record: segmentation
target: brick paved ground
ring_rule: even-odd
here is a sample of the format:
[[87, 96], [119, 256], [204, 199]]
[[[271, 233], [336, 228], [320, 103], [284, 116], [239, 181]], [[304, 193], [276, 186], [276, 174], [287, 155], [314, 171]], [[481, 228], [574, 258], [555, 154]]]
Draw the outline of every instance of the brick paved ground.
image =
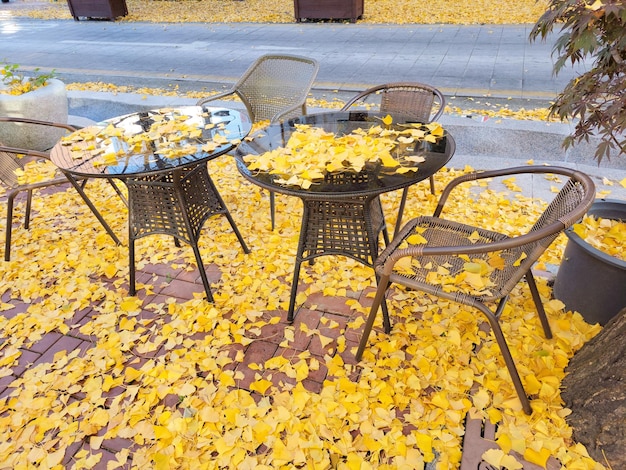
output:
[[[230, 348], [230, 358], [234, 357], [241, 350], [244, 358], [226, 365], [223, 369], [241, 373], [236, 375], [236, 388], [247, 389], [255, 379], [255, 371], [250, 368], [250, 364], [263, 364], [266, 360], [279, 356], [294, 358], [306, 350], [319, 364], [319, 369], [310, 371], [308, 378], [301, 382], [310, 392], [319, 392], [328, 373], [323, 355], [335, 353], [339, 336], [345, 336], [346, 344], [345, 352], [341, 353], [342, 359], [349, 364], [355, 363], [351, 350], [357, 346], [362, 332], [347, 328], [347, 323], [355, 314], [346, 303], [349, 299], [358, 299], [363, 306], [371, 305], [371, 299], [366, 296], [374, 289], [369, 288], [361, 292], [348, 292], [347, 297], [337, 296], [330, 297], [317, 293], [310, 295], [303, 304], [298, 307], [292, 329], [295, 333], [293, 341], [285, 342], [286, 320], [286, 311], [263, 313], [269, 324], [261, 328], [256, 339], [246, 346], [234, 343]], [[12, 367], [12, 374], [0, 378], [0, 398], [8, 396], [12, 391], [10, 384], [23, 375], [25, 371], [40, 365], [50, 364], [73, 351], [83, 352], [94, 346], [97, 338], [81, 333], [81, 327], [99, 317], [98, 308], [104, 300], [79, 311], [64, 322], [70, 329], [65, 335], [52, 330], [33, 342], [28, 348], [21, 348], [17, 365]], [[204, 288], [197, 269], [190, 271], [179, 266], [185, 261], [178, 259], [166, 264], [148, 265], [137, 271], [137, 285], [148, 284], [154, 286], [149, 295], [144, 289], [138, 289], [138, 297], [144, 302], [141, 312], [136, 316], [137, 320], [153, 319], [157, 315], [150, 304], [165, 303], [173, 298], [182, 303], [204, 294]], [[134, 443], [129, 439], [114, 438], [105, 440], [101, 447], [103, 457], [94, 469], [107, 469], [107, 462], [114, 461], [114, 454], [125, 448], [133, 449]], [[8, 319], [26, 311], [37, 299], [27, 302], [12, 297], [11, 290], [6, 290], [0, 298], [2, 302], [12, 305], [12, 309], [1, 312]], [[69, 465], [77, 451], [82, 449], [90, 451], [89, 436], [67, 450], [63, 463]], [[150, 359], [165, 354], [168, 350], [162, 347], [154, 352], [138, 354], [132, 365], [137, 368]], [[204, 266], [215, 293], [219, 293], [219, 287], [215, 287], [221, 276], [219, 268], [214, 264]], [[115, 279], [108, 279], [104, 276], [97, 280], [113, 291], [128, 289], [127, 283], [118, 286]], [[282, 387], [282, 383], [295, 384], [296, 380], [276, 371], [271, 376], [273, 383]], [[305, 324], [308, 330], [318, 330], [324, 337], [333, 339], [329, 344], [322, 345], [319, 335], [308, 335], [302, 331], [301, 324]], [[164, 400], [165, 405], [174, 408], [179, 405], [179, 397], [171, 395]], [[104, 394], [110, 400], [121, 392], [117, 386]], [[281, 319], [278, 323], [270, 324], [268, 320], [279, 313]], [[336, 322], [340, 327], [329, 327], [330, 322]], [[80, 400], [81, 396], [77, 394], [73, 399]], [[97, 434], [105, 434], [106, 427]], [[58, 189], [47, 189], [48, 194]]]
[[[224, 347], [228, 358], [237, 360], [226, 361], [223, 370], [234, 372], [235, 388], [249, 390], [258, 370], [253, 365], [263, 364], [269, 359], [282, 356], [296, 361], [302, 354], [306, 355], [308, 364], [317, 363], [319, 368], [311, 368], [302, 385], [311, 392], [320, 392], [326, 379], [333, 380], [328, 371], [328, 356], [339, 356], [346, 365], [355, 365], [353, 353], [360, 337], [362, 326], [354, 327], [354, 319], [364, 314], [351, 309], [346, 303], [357, 298], [363, 309], [371, 305], [372, 286], [360, 291], [330, 296], [315, 291], [304, 298], [300, 297], [294, 324], [290, 327], [286, 320], [286, 311], [262, 309], [263, 325], [258, 328], [246, 328], [245, 333], [251, 341], [234, 342]], [[185, 245], [177, 251], [172, 240], [168, 240], [167, 248], [178, 254], [172, 261], [142, 266], [137, 271], [137, 285], [151, 285], [150, 289], [143, 287], [138, 289], [138, 297], [142, 302], [141, 311], [132, 317], [139, 321], [159, 321], [162, 326], [170, 324], [172, 317], [165, 311], [155, 311], [154, 304], [166, 305], [173, 300], [179, 305], [205, 295], [197, 269], [188, 269], [191, 248]], [[38, 338], [29, 338], [33, 344], [20, 348], [17, 365], [11, 367], [11, 375], [0, 377], [0, 397], [7, 397], [12, 393], [11, 383], [20, 378], [30, 369], [42, 365], [50, 369], [57, 360], [75, 351], [86, 354], [103, 340], [80, 330], [83, 326], [99, 322], [104, 303], [110, 300], [105, 298], [82, 308], [64, 321], [68, 331], [63, 335], [57, 328]], [[99, 449], [103, 457], [93, 469], [104, 469], [120, 450], [136, 448], [133, 440], [118, 437], [104, 440]], [[177, 347], [162, 345], [148, 352], [139, 351], [136, 344], [124, 366], [138, 369], [149, 360], [170, 354]], [[28, 301], [13, 298], [10, 291], [1, 291], [1, 301], [14, 307], [1, 313], [5, 318], [12, 318], [38, 303], [39, 298]], [[205, 260], [207, 274], [215, 295], [222, 295], [228, 289], [218, 265]], [[128, 288], [127, 279], [103, 277], [89, 279], [95, 284], [102, 284], [105, 290], [122, 297]], [[69, 465], [81, 450], [93, 452], [90, 434], [82, 440], [73, 444], [65, 451], [64, 464]], [[282, 384], [295, 384], [296, 380], [282, 372], [266, 369], [264, 375], [279, 389], [285, 389]], [[161, 400], [164, 407], [174, 409], [181, 404], [179, 395], [168, 395]], [[106, 398], [105, 406], [126, 390], [121, 387], [114, 387], [102, 394]], [[360, 367], [348, 369], [352, 379], [359, 379]], [[72, 394], [70, 400], [79, 401], [85, 397], [79, 391]], [[216, 221], [217, 232], [222, 234], [227, 224]], [[407, 422], [402, 431], [409, 434], [414, 427]], [[187, 339], [201, 339], [205, 333], [195, 333]], [[206, 232], [201, 238], [209, 243], [215, 243]], [[197, 370], [198, 377], [207, 377], [205, 370]], [[228, 319], [232, 312], [220, 312], [221, 317]], [[101, 437], [108, 429], [104, 426], [96, 435]], [[209, 232], [214, 228], [210, 221], [204, 228]], [[120, 321], [114, 327], [119, 333], [123, 328]], [[265, 221], [270, 215], [264, 211], [260, 217]], [[281, 277], [280, 281], [288, 285], [290, 280]], [[70, 239], [67, 230], [61, 237]], [[316, 329], [320, 334], [306, 334]], [[253, 397], [261, 398], [257, 392], [252, 392]], [[267, 203], [263, 201], [263, 210], [267, 211]], [[41, 223], [41, 216], [33, 224]], [[287, 333], [294, 335], [287, 341]], [[392, 321], [397, 320], [392, 311]], [[98, 225], [96, 232], [102, 231]]]

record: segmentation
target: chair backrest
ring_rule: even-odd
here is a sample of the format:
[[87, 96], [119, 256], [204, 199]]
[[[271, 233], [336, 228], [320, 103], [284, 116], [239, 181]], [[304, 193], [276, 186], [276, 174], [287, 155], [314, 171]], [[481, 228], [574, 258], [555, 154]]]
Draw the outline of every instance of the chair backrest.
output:
[[[542, 233], [543, 229], [549, 231], [535, 242], [531, 242], [521, 247], [527, 257], [527, 261], [521, 265], [530, 265], [536, 261], [562, 231], [570, 227], [584, 216], [589, 209], [595, 197], [595, 187], [591, 179], [583, 173], [572, 170], [568, 180], [547, 207], [529, 231], [529, 235]], [[562, 224], [562, 230], [549, 230], [552, 226]]]
[[12, 189], [18, 187], [19, 184], [16, 172], [23, 169], [23, 166], [17, 158], [17, 154], [9, 151], [9, 148], [3, 147], [0, 142], [0, 181], [7, 187]]
[[514, 259], [520, 259], [525, 256], [518, 266], [514, 263], [509, 266], [510, 277], [504, 284], [504, 290], [510, 292], [519, 281], [563, 230], [569, 228], [586, 214], [595, 199], [595, 185], [589, 176], [577, 170], [560, 167], [549, 167], [531, 167], [519, 169], [518, 173], [559, 174], [569, 178], [524, 237], [517, 239], [517, 243], [512, 251]]
[[233, 89], [245, 104], [253, 122], [264, 120], [275, 120], [306, 114], [306, 99], [318, 71], [319, 66], [316, 60], [304, 57], [288, 55], [264, 55], [257, 59], [242, 76], [234, 86]]
[[[45, 151], [41, 151], [37, 149], [28, 149], [11, 147], [9, 143], [4, 143], [0, 142], [0, 181], [6, 186], [12, 189], [16, 188], [20, 185], [15, 171], [23, 170], [25, 162], [35, 159], [47, 159], [48, 155]], [[4, 130], [7, 126], [14, 125], [31, 126], [29, 129], [33, 136], [32, 139], [36, 139], [41, 135], [38, 130], [53, 130], [58, 134], [57, 141], [64, 134], [75, 131], [77, 128], [69, 124], [44, 121], [34, 119], [9, 116], [0, 116], [0, 125]], [[49, 138], [51, 134], [47, 134], [45, 138]]]
[[443, 112], [445, 107], [445, 99], [442, 93], [430, 85], [414, 82], [397, 82], [375, 86], [360, 93], [347, 102], [342, 109], [347, 110], [357, 105], [378, 106], [380, 113], [398, 113], [414, 119], [420, 122], [431, 122], [437, 120]]

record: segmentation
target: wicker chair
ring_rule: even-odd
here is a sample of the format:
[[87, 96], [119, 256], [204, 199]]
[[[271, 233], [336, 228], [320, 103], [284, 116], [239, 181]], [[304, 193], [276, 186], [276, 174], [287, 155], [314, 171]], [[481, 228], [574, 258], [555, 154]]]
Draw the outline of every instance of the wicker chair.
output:
[[[3, 146], [0, 142], [0, 181], [7, 189], [6, 195], [7, 201], [6, 231], [5, 240], [5, 261], [9, 261], [12, 233], [13, 208], [16, 196], [21, 192], [27, 192], [24, 228], [29, 229], [32, 197], [33, 190], [69, 183], [67, 179], [61, 174], [49, 180], [32, 183], [20, 183], [16, 173], [25, 170], [23, 162], [35, 159], [48, 159], [48, 154], [43, 152]], [[0, 122], [24, 122], [60, 128], [71, 132], [77, 129], [69, 125], [8, 117], [0, 117]]]
[[[356, 95], [345, 104], [342, 110], [347, 110], [357, 107], [378, 107], [381, 113], [396, 113], [425, 123], [436, 121], [443, 113], [445, 106], [445, 98], [439, 90], [429, 85], [415, 82], [398, 82], [374, 86]], [[394, 233], [398, 233], [401, 226], [403, 212], [408, 193], [407, 187], [403, 191]], [[434, 177], [430, 176], [430, 183], [431, 194], [435, 194]]]
[[[35, 160], [46, 160], [50, 157], [46, 152], [3, 146], [0, 142], [0, 181], [7, 189], [6, 195], [7, 201], [7, 210], [4, 260], [10, 261], [10, 254], [14, 200], [20, 192], [27, 192], [24, 227], [29, 230], [33, 190], [70, 183], [66, 176], [60, 173], [51, 179], [32, 183], [20, 183], [16, 173], [25, 170], [24, 162]], [[70, 132], [77, 131], [76, 127], [66, 124], [24, 118], [0, 116], [0, 122], [22, 123], [37, 126], [53, 127]], [[80, 179], [80, 185], [76, 181], [75, 188], [81, 197], [98, 219], [103, 222], [100, 214], [83, 190], [86, 179]], [[112, 186], [124, 201], [123, 195], [115, 184], [111, 182]], [[120, 243], [113, 233], [109, 232], [115, 242]]]
[[[527, 414], [531, 414], [531, 407], [499, 323], [500, 317], [510, 293], [520, 280], [525, 277], [547, 339], [553, 336], [531, 270], [534, 263], [562, 231], [572, 225], [586, 213], [595, 198], [595, 189], [592, 181], [587, 175], [575, 170], [552, 166], [536, 167], [529, 166], [468, 174], [457, 178], [444, 189], [433, 217], [419, 217], [409, 221], [376, 260], [375, 268], [378, 279], [378, 287], [356, 356], [357, 361], [361, 359], [379, 308], [385, 300], [385, 294], [392, 282], [436, 296], [476, 308], [486, 317], [496, 339], [524, 410]], [[522, 235], [510, 237], [504, 234], [444, 219], [440, 215], [452, 190], [459, 184], [480, 179], [514, 175], [523, 173], [564, 175], [569, 178], [560, 191], [528, 232]], [[464, 290], [445, 289], [440, 285], [429, 282], [427, 276], [431, 270], [417, 266], [408, 273], [394, 267], [399, 260], [408, 257], [419, 260], [421, 265], [433, 268], [446, 264], [451, 276], [463, 272], [465, 261], [458, 255], [467, 255], [472, 259], [487, 261], [496, 252], [505, 264], [499, 269], [493, 269], [489, 276], [492, 285], [484, 293], [472, 294]], [[407, 245], [406, 239], [419, 232], [426, 240], [424, 244]], [[383, 310], [385, 332], [390, 332], [390, 323]], [[496, 302], [496, 308], [493, 312], [486, 304]]]
[[[199, 100], [197, 104], [201, 106], [212, 101], [225, 98], [234, 95], [238, 96], [245, 105], [253, 123], [265, 120], [276, 122], [283, 119], [306, 114], [306, 99], [320, 66], [315, 59], [290, 55], [276, 55], [268, 54], [258, 58], [248, 69], [231, 89], [225, 92]], [[271, 227], [273, 231], [275, 224], [275, 193], [270, 192]]]

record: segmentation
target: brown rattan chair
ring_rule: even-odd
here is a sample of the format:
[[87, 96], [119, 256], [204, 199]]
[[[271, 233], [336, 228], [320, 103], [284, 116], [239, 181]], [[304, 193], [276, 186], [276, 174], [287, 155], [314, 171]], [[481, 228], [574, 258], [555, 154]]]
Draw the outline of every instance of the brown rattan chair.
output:
[[[381, 113], [396, 113], [414, 119], [419, 122], [428, 123], [437, 120], [443, 113], [445, 106], [445, 98], [439, 90], [429, 85], [415, 82], [397, 82], [374, 86], [356, 95], [345, 104], [342, 110], [348, 110], [360, 107], [365, 107], [369, 109], [377, 107]], [[403, 191], [394, 233], [398, 233], [401, 226], [402, 216], [408, 193], [407, 187]], [[429, 176], [431, 193], [435, 195], [434, 176]]]
[[[531, 407], [500, 326], [500, 317], [510, 293], [520, 280], [525, 277], [547, 338], [551, 338], [552, 334], [531, 269], [534, 263], [562, 231], [572, 225], [586, 213], [595, 198], [595, 188], [591, 179], [585, 174], [575, 170], [553, 166], [537, 167], [529, 166], [469, 174], [456, 178], [444, 190], [433, 216], [418, 217], [408, 222], [376, 260], [375, 267], [378, 280], [378, 287], [356, 356], [357, 361], [361, 359], [379, 308], [385, 300], [385, 295], [391, 283], [395, 283], [436, 296], [476, 308], [486, 317], [496, 339], [524, 410], [527, 414], [531, 414]], [[444, 219], [440, 215], [453, 189], [462, 183], [479, 179], [525, 174], [559, 174], [569, 178], [562, 188], [531, 228], [522, 235], [512, 236]], [[488, 274], [491, 284], [487, 291], [473, 294], [464, 289], [456, 289], [429, 282], [426, 275], [439, 266], [446, 265], [451, 277], [463, 272], [466, 261], [459, 255], [467, 255], [473, 260], [487, 261], [497, 252], [503, 261], [503, 266], [494, 269]], [[395, 263], [407, 257], [420, 261], [411, 271], [399, 270]], [[407, 239], [417, 232], [426, 239], [426, 244], [408, 244]], [[384, 327], [386, 332], [390, 332], [390, 322], [383, 311]], [[493, 312], [486, 304], [496, 302], [496, 308]]]
[[[32, 198], [33, 192], [38, 189], [70, 183], [64, 174], [60, 173], [48, 180], [29, 183], [22, 183], [15, 172], [23, 172], [25, 168], [25, 163], [33, 160], [38, 161], [47, 160], [49, 157], [48, 153], [34, 150], [3, 146], [0, 142], [0, 181], [7, 189], [5, 196], [7, 200], [7, 210], [4, 260], [9, 261], [12, 235], [12, 226], [14, 202], [17, 195], [22, 192], [27, 192], [24, 227], [29, 230]], [[38, 126], [58, 128], [65, 131], [71, 132], [78, 130], [73, 126], [66, 124], [15, 117], [0, 117], [0, 123], [5, 122], [20, 123]], [[74, 185], [80, 195], [98, 218], [99, 214], [82, 189], [86, 180], [82, 180], [82, 186]]]
[[[291, 55], [280, 55], [268, 54], [260, 57], [252, 64], [231, 89], [222, 93], [201, 99], [196, 104], [202, 106], [212, 101], [237, 95], [244, 104], [253, 123], [268, 120], [272, 123], [284, 119], [306, 114], [306, 100], [319, 68], [318, 62], [314, 59]], [[271, 225], [273, 230], [275, 223], [275, 200], [274, 193], [270, 191]]]

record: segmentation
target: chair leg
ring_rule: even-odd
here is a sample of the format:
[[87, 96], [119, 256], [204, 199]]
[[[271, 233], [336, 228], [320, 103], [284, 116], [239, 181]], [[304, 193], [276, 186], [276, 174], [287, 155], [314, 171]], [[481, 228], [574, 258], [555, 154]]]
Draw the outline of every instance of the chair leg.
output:
[[540, 320], [544, 331], [544, 333], [547, 339], [552, 339], [553, 336], [551, 330], [539, 292], [535, 281], [534, 276], [530, 270], [526, 274], [526, 279]]
[[198, 246], [196, 241], [192, 245], [192, 246], [200, 274], [202, 282], [204, 287], [208, 302], [213, 303], [213, 298], [209, 283], [204, 266]]
[[389, 280], [389, 276], [382, 276], [378, 282], [378, 285], [374, 300], [367, 319], [355, 358], [358, 361], [360, 361], [366, 346], [375, 320], [378, 310], [383, 302], [385, 295], [390, 283]]
[[24, 227], [27, 231], [29, 229], [31, 212], [32, 204], [32, 197], [33, 193], [32, 189], [27, 191], [27, 196], [25, 212], [25, 218]]
[[[496, 315], [483, 304], [477, 302], [474, 306], [480, 310], [487, 318], [500, 349], [514, 386], [523, 408], [524, 412], [529, 415], [532, 414], [532, 409], [513, 359]], [[504, 306], [505, 302], [501, 302], [498, 308], [499, 312]]]
[[271, 191], [269, 192], [270, 202], [270, 206], [271, 226], [271, 230], [273, 231], [275, 227], [275, 193]]
[[10, 252], [12, 233], [13, 208], [14, 204], [14, 199], [17, 193], [11, 193], [8, 195], [7, 204], [6, 229], [5, 242], [5, 255], [4, 257], [5, 261], [10, 261]]

